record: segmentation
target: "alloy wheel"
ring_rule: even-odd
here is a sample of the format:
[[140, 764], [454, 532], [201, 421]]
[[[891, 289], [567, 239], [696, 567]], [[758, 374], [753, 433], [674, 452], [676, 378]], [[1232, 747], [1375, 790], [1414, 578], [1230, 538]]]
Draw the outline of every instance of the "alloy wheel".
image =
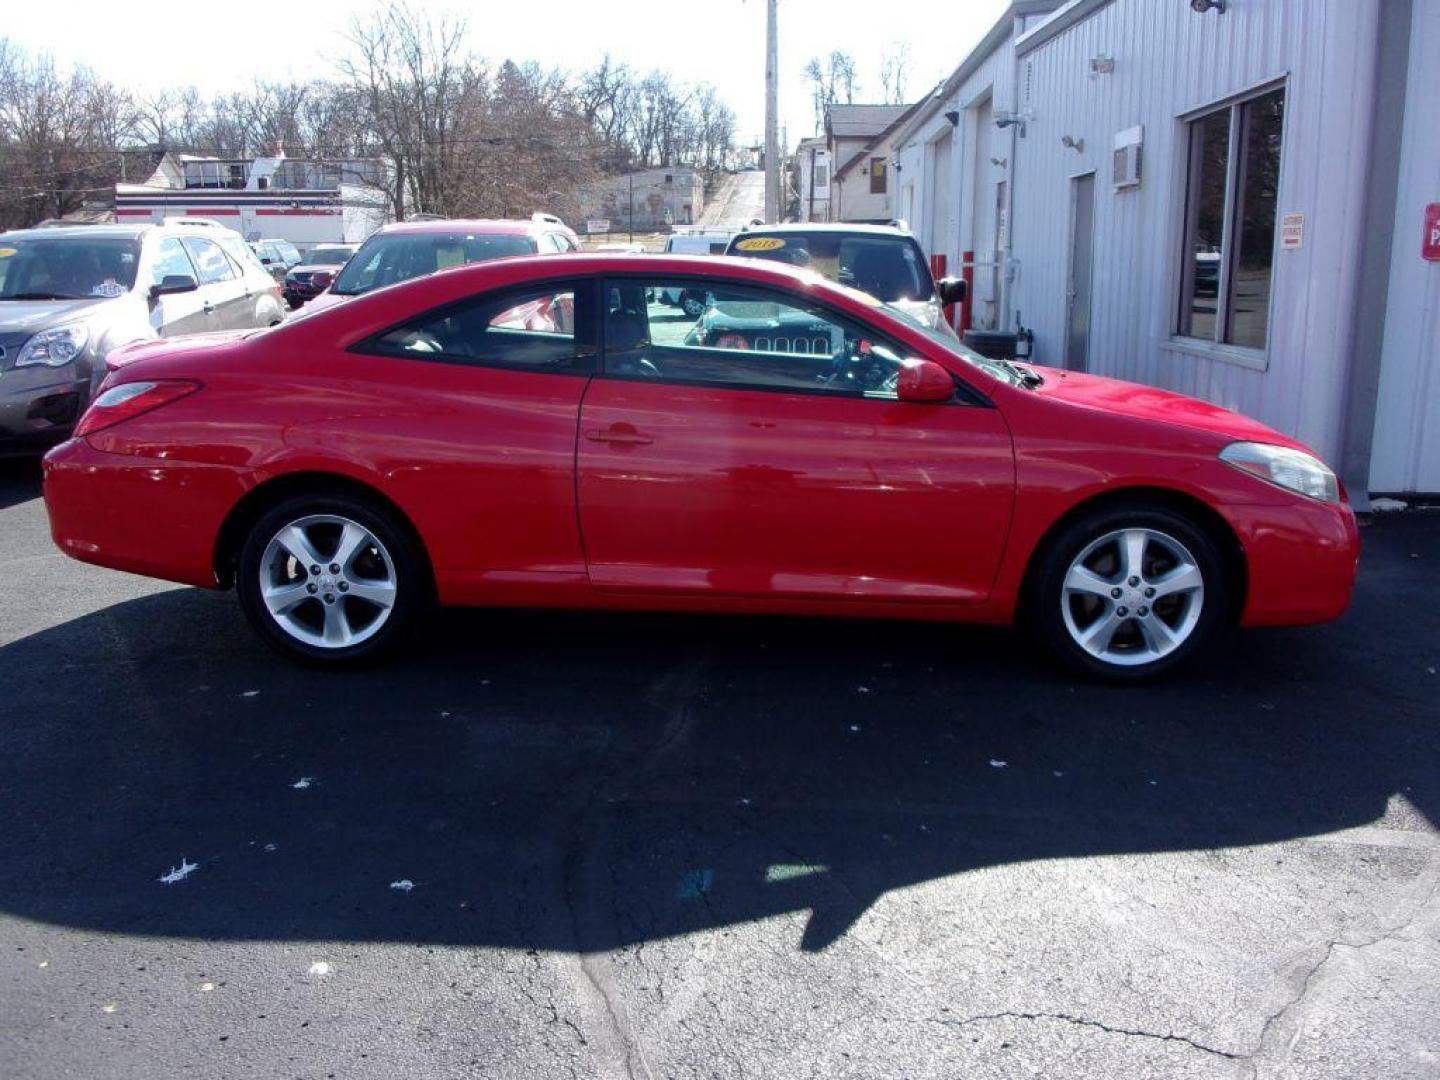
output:
[[1152, 528], [1127, 528], [1108, 532], [1086, 545], [1069, 565], [1062, 582], [1060, 601], [1064, 626], [1076, 644], [1093, 657], [1107, 664], [1133, 668], [1160, 660], [1177, 650], [1196, 632], [1205, 603], [1205, 579], [1199, 562], [1181, 540]]
[[303, 516], [281, 526], [269, 540], [259, 564], [259, 595], [275, 624], [289, 636], [306, 645], [323, 649], [342, 649], [360, 644], [377, 634], [393, 613], [398, 594], [398, 582], [394, 560], [374, 532], [350, 518], [333, 513]]

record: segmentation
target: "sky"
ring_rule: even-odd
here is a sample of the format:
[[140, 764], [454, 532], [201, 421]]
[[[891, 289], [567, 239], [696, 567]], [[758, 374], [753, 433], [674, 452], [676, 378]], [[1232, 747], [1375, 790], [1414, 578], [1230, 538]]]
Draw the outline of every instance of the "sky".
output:
[[[62, 5], [6, 0], [0, 34], [33, 52], [49, 52], [60, 64], [83, 63], [116, 82], [138, 92], [191, 84], [208, 94], [244, 88], [255, 79], [304, 80], [332, 75], [351, 16], [371, 9], [377, 0], [301, 0], [287, 5], [223, 3], [218, 0], [70, 0]], [[546, 0], [534, 5], [454, 0], [413, 0], [429, 13], [467, 15], [472, 50], [490, 59], [536, 60], [547, 66], [579, 68], [593, 65], [606, 53], [642, 71], [660, 67], [691, 83], [712, 82], [738, 115], [741, 140], [758, 142], [763, 135], [765, 0], [669, 0]], [[907, 41], [911, 49], [907, 96], [913, 100], [949, 74], [1006, 7], [1005, 0], [910, 0], [902, 6], [844, 0], [779, 0], [780, 115], [789, 146], [814, 131], [814, 113], [802, 70], [808, 58], [839, 49], [855, 56], [861, 83], [857, 101], [881, 100], [880, 64], [893, 43]]]

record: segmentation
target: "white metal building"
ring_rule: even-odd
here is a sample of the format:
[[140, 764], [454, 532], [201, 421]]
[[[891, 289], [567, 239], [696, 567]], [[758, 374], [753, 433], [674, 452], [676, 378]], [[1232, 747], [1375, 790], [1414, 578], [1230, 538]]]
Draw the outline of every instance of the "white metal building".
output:
[[304, 250], [324, 243], [358, 243], [392, 219], [383, 184], [386, 165], [376, 160], [308, 161], [277, 156], [251, 159], [225, 159], [166, 153], [152, 176], [143, 184], [117, 184], [115, 190], [115, 216], [120, 223], [161, 222], [170, 217], [198, 216], [215, 218], [250, 239], [286, 239]]
[[1311, 443], [1340, 470], [1358, 503], [1370, 492], [1440, 492], [1440, 263], [1427, 247], [1429, 205], [1440, 203], [1440, 144], [1433, 119], [1440, 94], [1440, 0], [1074, 0], [1064, 3], [1018, 2], [897, 140], [902, 211], [930, 251], [977, 254], [976, 326], [1034, 329], [1035, 360], [1170, 387], [1246, 412]]

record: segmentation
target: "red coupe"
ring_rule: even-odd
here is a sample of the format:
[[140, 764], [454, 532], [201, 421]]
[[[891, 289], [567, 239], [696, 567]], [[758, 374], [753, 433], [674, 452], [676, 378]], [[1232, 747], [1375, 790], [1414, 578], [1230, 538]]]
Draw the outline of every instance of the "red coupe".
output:
[[[1062, 659], [1081, 671], [1121, 678], [1150, 676], [1185, 660], [1224, 627], [1309, 623], [1335, 618], [1347, 606], [1358, 562], [1356, 522], [1334, 475], [1307, 447], [1243, 416], [1171, 392], [1082, 374], [985, 359], [891, 308], [807, 272], [753, 260], [592, 254], [515, 258], [457, 268], [386, 288], [273, 330], [139, 344], [124, 351], [72, 438], [45, 457], [45, 493], [56, 543], [79, 560], [210, 588], [236, 586], [242, 608], [262, 638], [285, 654], [313, 662], [356, 662], [401, 642], [430, 603], [847, 615], [1026, 624]], [[698, 319], [657, 302], [676, 288], [707, 298]]]

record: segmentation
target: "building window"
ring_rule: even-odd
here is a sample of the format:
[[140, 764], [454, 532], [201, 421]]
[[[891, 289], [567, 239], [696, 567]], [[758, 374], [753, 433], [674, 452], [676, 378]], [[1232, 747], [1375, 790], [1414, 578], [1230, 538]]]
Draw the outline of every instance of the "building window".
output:
[[1197, 118], [1189, 124], [1189, 161], [1178, 334], [1254, 349], [1265, 349], [1269, 327], [1285, 91], [1280, 87]]
[[870, 161], [870, 194], [886, 194], [887, 186], [886, 162], [884, 157], [873, 157]]
[[814, 168], [814, 186], [818, 189], [823, 189], [829, 186], [828, 164], [817, 164]]

